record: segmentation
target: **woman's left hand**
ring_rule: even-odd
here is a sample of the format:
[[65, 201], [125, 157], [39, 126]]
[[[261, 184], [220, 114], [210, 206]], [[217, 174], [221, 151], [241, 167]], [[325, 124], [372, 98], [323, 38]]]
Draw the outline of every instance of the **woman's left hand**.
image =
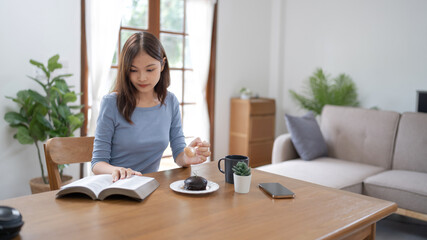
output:
[[[187, 146], [194, 149], [195, 151], [195, 155], [193, 156], [188, 156], [188, 155], [184, 153], [184, 159], [185, 165], [190, 165], [204, 163], [211, 154], [210, 149], [209, 151], [210, 144], [204, 140], [203, 143], [199, 137], [196, 138]], [[191, 155], [193, 154], [188, 154]]]

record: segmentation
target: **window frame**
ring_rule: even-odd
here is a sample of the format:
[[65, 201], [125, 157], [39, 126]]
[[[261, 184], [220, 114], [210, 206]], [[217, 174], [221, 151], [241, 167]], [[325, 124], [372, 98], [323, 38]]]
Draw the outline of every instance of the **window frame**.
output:
[[[182, 122], [184, 118], [184, 105], [196, 104], [197, 103], [185, 102], [185, 84], [185, 71], [193, 71], [189, 68], [185, 68], [185, 39], [188, 34], [186, 34], [185, 24], [186, 18], [186, 0], [184, 0], [184, 29], [183, 33], [172, 32], [168, 31], [160, 31], [160, 0], [148, 0], [148, 29], [145, 29], [160, 39], [160, 33], [179, 34], [183, 35], [183, 68], [170, 68], [170, 70], [181, 70], [182, 74], [182, 96], [183, 100], [180, 104], [181, 108]], [[80, 111], [86, 116], [80, 132], [80, 136], [87, 136], [88, 116], [88, 110], [91, 106], [88, 106], [88, 70], [86, 37], [85, 4], [85, 0], [80, 0], [81, 8], [81, 75], [80, 73], [81, 81], [81, 103], [84, 107]], [[211, 54], [208, 84], [207, 87], [207, 99], [210, 127], [210, 142], [211, 146], [210, 149], [213, 156], [214, 150], [214, 120], [215, 98], [215, 76], [216, 44], [217, 12], [217, 7], [218, 3], [215, 3], [214, 17], [213, 24], [212, 35]], [[118, 53], [118, 58], [120, 53], [120, 34], [122, 29], [131, 30], [141, 30], [137, 28], [122, 27], [121, 25], [119, 34]], [[83, 163], [80, 166], [80, 177], [83, 177]], [[111, 66], [111, 68], [117, 68], [117, 66]]]
[[[146, 31], [151, 33], [159, 39], [162, 33], [169, 34], [182, 37], [182, 67], [169, 67], [169, 70], [180, 71], [182, 81], [181, 85], [182, 87], [181, 91], [182, 101], [179, 102], [181, 114], [181, 120], [183, 127], [185, 123], [184, 121], [185, 107], [183, 106], [191, 105], [195, 105], [198, 103], [192, 102], [185, 102], [185, 86], [186, 82], [185, 75], [186, 71], [193, 71], [193, 68], [189, 68], [185, 66], [186, 37], [190, 36], [186, 31], [186, 4], [187, 0], [182, 0], [184, 5], [183, 10], [184, 10], [183, 17], [183, 28], [182, 32], [171, 31], [167, 31], [161, 30], [160, 15], [161, 17], [161, 0], [148, 0], [148, 28], [143, 28], [124, 26], [120, 25], [118, 37], [117, 52], [117, 58], [119, 58], [122, 49], [121, 48], [122, 42], [121, 42], [123, 30], [138, 31]], [[118, 65], [111, 65], [111, 69], [118, 69]], [[168, 158], [172, 157], [172, 155], [163, 155], [162, 158]], [[194, 136], [186, 136], [185, 139], [194, 138]]]

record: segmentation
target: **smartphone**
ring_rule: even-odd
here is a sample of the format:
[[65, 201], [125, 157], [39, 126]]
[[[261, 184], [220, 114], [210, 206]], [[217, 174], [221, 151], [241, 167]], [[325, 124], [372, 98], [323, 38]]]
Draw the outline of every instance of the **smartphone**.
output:
[[273, 198], [294, 198], [296, 194], [279, 183], [260, 183], [258, 187]]

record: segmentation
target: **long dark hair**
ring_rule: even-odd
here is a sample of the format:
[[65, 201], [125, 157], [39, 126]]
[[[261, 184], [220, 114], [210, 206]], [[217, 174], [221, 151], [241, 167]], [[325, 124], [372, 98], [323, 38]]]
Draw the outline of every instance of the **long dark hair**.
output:
[[167, 93], [167, 89], [170, 84], [170, 76], [168, 63], [165, 51], [161, 43], [153, 34], [146, 32], [138, 32], [129, 37], [124, 46], [120, 55], [118, 67], [118, 72], [114, 91], [117, 92], [117, 106], [120, 113], [129, 123], [134, 124], [131, 120], [131, 116], [136, 107], [138, 90], [132, 84], [129, 77], [132, 61], [141, 51], [145, 51], [148, 55], [157, 60], [164, 66], [162, 73], [161, 71], [160, 79], [154, 88], [158, 99], [163, 106]]

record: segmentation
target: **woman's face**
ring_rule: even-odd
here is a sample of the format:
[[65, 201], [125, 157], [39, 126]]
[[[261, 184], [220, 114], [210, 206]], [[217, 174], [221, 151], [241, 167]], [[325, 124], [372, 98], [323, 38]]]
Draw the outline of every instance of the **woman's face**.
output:
[[140, 94], [149, 94], [154, 92], [154, 88], [158, 82], [160, 78], [161, 72], [163, 71], [163, 67], [161, 63], [157, 60], [153, 58], [144, 51], [141, 51], [133, 60], [131, 66], [129, 76], [130, 80], [135, 88], [137, 89]]

